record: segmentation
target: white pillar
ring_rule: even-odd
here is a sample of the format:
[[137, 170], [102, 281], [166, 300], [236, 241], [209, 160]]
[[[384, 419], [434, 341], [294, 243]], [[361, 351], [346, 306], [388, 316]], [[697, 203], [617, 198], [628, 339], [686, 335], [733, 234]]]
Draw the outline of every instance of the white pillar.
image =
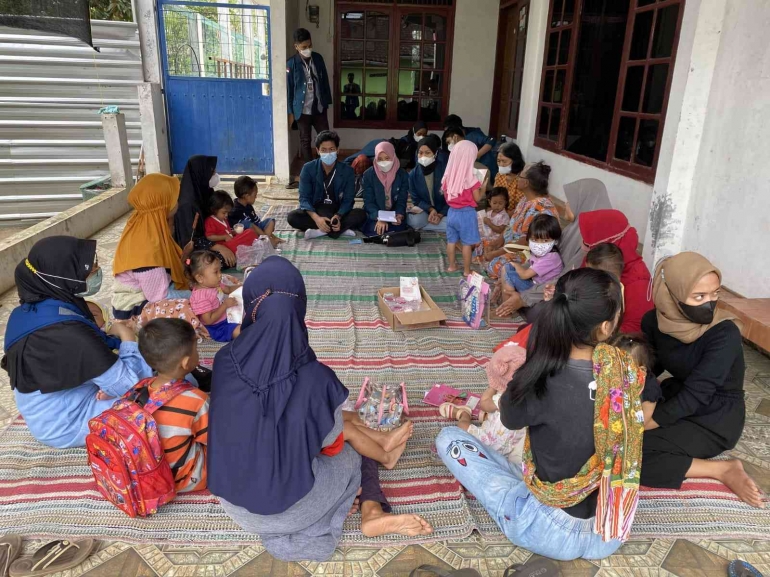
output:
[[288, 115], [288, 106], [286, 96], [287, 26], [287, 11], [286, 2], [276, 2], [271, 5], [270, 16], [270, 41], [269, 51], [270, 61], [270, 72], [272, 76], [273, 145], [274, 152], [274, 173], [279, 183], [288, 183], [290, 176], [290, 138], [297, 138], [290, 131], [287, 123]]
[[142, 65], [144, 79], [146, 82], [161, 83], [160, 46], [158, 36], [158, 30], [155, 7], [156, 0], [134, 0], [134, 18], [138, 27]]
[[[683, 251], [684, 236], [688, 225], [688, 211], [695, 195], [696, 173], [721, 37], [723, 21], [728, 0], [701, 0], [700, 4], [691, 1], [686, 4], [679, 46], [679, 50], [686, 49], [688, 36], [692, 37], [691, 52], [689, 59], [681, 59], [677, 56], [677, 67], [686, 66], [675, 71], [675, 78], [680, 72], [685, 78], [683, 87], [673, 80], [651, 203], [644, 249], [644, 258], [650, 269], [661, 258]], [[685, 30], [685, 22], [694, 21], [688, 18], [692, 12], [695, 23], [694, 30]], [[681, 98], [681, 106], [675, 105]]]
[[125, 116], [121, 113], [115, 114], [101, 114], [105, 142], [107, 150], [112, 187], [123, 187], [129, 190], [133, 185], [133, 177], [125, 123]]
[[162, 92], [159, 84], [153, 83], [143, 83], [138, 85], [139, 107], [142, 135], [142, 140], [145, 159], [146, 174], [157, 173], [170, 174], [171, 171], [166, 120]]

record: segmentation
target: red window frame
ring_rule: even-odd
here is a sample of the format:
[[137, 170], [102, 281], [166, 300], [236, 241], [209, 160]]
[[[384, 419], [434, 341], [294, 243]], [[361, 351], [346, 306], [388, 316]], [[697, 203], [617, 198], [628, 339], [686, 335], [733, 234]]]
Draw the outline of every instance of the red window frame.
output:
[[[333, 90], [334, 126], [339, 128], [410, 129], [415, 121], [398, 121], [397, 116], [399, 70], [413, 70], [400, 68], [400, 49], [402, 41], [400, 35], [394, 32], [394, 26], [400, 26], [402, 16], [415, 13], [440, 15], [446, 18], [446, 40], [442, 42], [445, 46], [444, 67], [438, 71], [442, 76], [440, 95], [434, 99], [441, 100], [439, 120], [428, 122], [429, 130], [441, 130], [443, 118], [448, 114], [455, 10], [455, 2], [437, 6], [431, 5], [399, 4], [397, 0], [382, 2], [358, 2], [350, 0], [345, 2], [335, 2], [335, 17], [336, 23]], [[342, 14], [346, 12], [365, 12], [367, 11], [386, 13], [390, 15], [390, 27], [387, 68], [377, 68], [388, 73], [387, 93], [385, 97], [387, 108], [385, 120], [358, 120], [342, 118], [340, 104], [345, 95], [340, 84], [342, 69], [341, 54], [342, 32]], [[423, 47], [428, 42], [420, 41], [403, 41], [406, 44], [418, 43], [421, 45], [420, 74], [436, 70], [424, 67]], [[362, 105], [366, 107], [366, 96], [384, 96], [366, 93], [365, 79], [360, 96]], [[421, 101], [425, 96], [410, 96]], [[366, 33], [363, 42], [366, 51]], [[361, 65], [365, 75], [366, 66]]]
[[[549, 13], [534, 140], [534, 145], [584, 163], [650, 183], [654, 182], [676, 57], [686, 0], [628, 0], [630, 4], [614, 109], [607, 156], [604, 162], [565, 150], [573, 75], [580, 32], [580, 17], [584, 0], [574, 0], [574, 11], [572, 22], [565, 25], [561, 20], [554, 27], [553, 14], [555, 8], [562, 11], [571, 0], [550, 0]], [[655, 58], [651, 57], [660, 11], [674, 5], [679, 6], [671, 53], [668, 57]], [[658, 112], [643, 112], [642, 108], [650, 66], [668, 65], [662, 104]], [[653, 163], [649, 166], [635, 162], [640, 126], [644, 120], [658, 122]], [[630, 54], [635, 23], [639, 15], [653, 10], [652, 21], [645, 58], [632, 60]], [[643, 79], [637, 110], [622, 110], [628, 72], [631, 67], [644, 67]], [[621, 117], [635, 120], [635, 129], [632, 141], [630, 161], [615, 157]], [[566, 81], [561, 103], [544, 101], [547, 71], [554, 71], [553, 90], [556, 86], [556, 74], [558, 70], [566, 70]], [[556, 139], [540, 136], [540, 126], [544, 107], [549, 109], [549, 136], [552, 132], [552, 109], [561, 108]], [[552, 32], [562, 32], [556, 56], [556, 64], [549, 65], [549, 40]], [[558, 64], [564, 30], [571, 30], [569, 51], [565, 64]], [[639, 6], [640, 1], [645, 5]]]

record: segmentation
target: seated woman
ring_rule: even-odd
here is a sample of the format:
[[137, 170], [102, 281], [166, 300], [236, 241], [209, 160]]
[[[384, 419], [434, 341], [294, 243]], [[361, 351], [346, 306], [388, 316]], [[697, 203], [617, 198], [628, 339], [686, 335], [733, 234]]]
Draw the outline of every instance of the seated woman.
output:
[[582, 269], [567, 273], [557, 282], [556, 295], [536, 323], [527, 346], [527, 359], [514, 375], [499, 403], [502, 424], [511, 431], [528, 426], [521, 469], [511, 467], [507, 459], [457, 427], [443, 428], [436, 441], [438, 454], [459, 482], [478, 499], [510, 541], [537, 554], [559, 560], [601, 559], [613, 554], [628, 537], [637, 504], [643, 435], [641, 395], [646, 372], [635, 364], [630, 355], [604, 343], [616, 329], [621, 311], [621, 291], [617, 280], [604, 271]]
[[548, 183], [551, 167], [542, 162], [527, 164], [517, 178], [517, 187], [519, 192], [523, 193], [524, 198], [517, 206], [511, 218], [510, 224], [499, 242], [491, 244], [484, 254], [484, 258], [487, 262], [487, 271], [491, 278], [496, 279], [500, 278], [504, 265], [510, 262], [524, 263], [524, 258], [520, 252], [509, 252], [504, 249], [504, 245], [512, 243], [526, 246], [526, 237], [532, 220], [539, 214], [547, 214], [558, 217], [558, 213], [548, 193]]
[[510, 142], [506, 142], [500, 146], [497, 156], [497, 164], [498, 172], [494, 180], [494, 187], [505, 187], [508, 191], [508, 202], [507, 211], [509, 215], [512, 215], [520, 201], [524, 198], [523, 192], [518, 190], [518, 176], [525, 167], [525, 163], [520, 149], [517, 144]]
[[407, 223], [411, 228], [433, 231], [445, 232], [447, 224], [446, 219], [448, 208], [441, 189], [442, 181], [446, 167], [445, 161], [439, 160], [436, 156], [441, 145], [439, 137], [435, 135], [430, 135], [420, 140], [418, 144], [418, 164], [409, 175], [409, 191], [413, 205], [423, 211], [418, 213], [411, 213], [407, 215]]
[[235, 254], [224, 245], [216, 245], [206, 238], [204, 223], [208, 215], [214, 188], [220, 183], [220, 178], [216, 171], [217, 157], [200, 155], [196, 155], [189, 158], [182, 177], [177, 211], [174, 217], [173, 235], [175, 240], [180, 247], [186, 247], [192, 238], [194, 245], [193, 250], [211, 250], [216, 252], [224, 268], [235, 266], [236, 262]]
[[102, 272], [96, 259], [96, 241], [64, 236], [54, 236], [38, 241], [32, 248], [27, 259], [20, 262], [15, 271], [15, 280], [21, 304], [13, 310], [7, 324], [2, 367], [8, 371], [17, 406], [34, 437], [44, 444], [59, 448], [84, 446], [89, 420], [112, 406], [114, 398], [122, 396], [140, 380], [152, 376], [152, 371], [140, 355], [133, 331], [124, 324], [114, 322], [106, 334], [98, 328], [84, 298], [98, 292], [101, 286]]
[[260, 265], [260, 274], [249, 275], [244, 286], [245, 313], [240, 337], [216, 353], [209, 413], [208, 482], [210, 490], [217, 496], [228, 515], [246, 531], [257, 533], [270, 554], [281, 560], [326, 560], [331, 557], [342, 534], [342, 526], [361, 487], [362, 532], [368, 536], [396, 533], [413, 536], [431, 533], [431, 526], [417, 515], [388, 515], [389, 507], [380, 489], [375, 462], [362, 458], [342, 439], [343, 421], [342, 405], [350, 394], [332, 371], [318, 360], [308, 341], [308, 331], [305, 321], [307, 297], [302, 274], [286, 259], [271, 256]]
[[190, 293], [182, 262], [192, 251], [192, 243], [188, 240], [184, 253], [174, 240], [173, 231], [180, 186], [179, 179], [161, 174], [148, 174], [133, 187], [128, 196], [128, 202], [135, 209], [125, 227], [117, 246], [113, 266], [114, 281], [112, 302], [115, 319], [126, 320], [139, 315], [146, 304], [171, 299], [189, 299]]
[[[388, 142], [382, 142], [376, 146], [376, 159], [373, 167], [367, 170], [363, 177], [364, 195], [364, 210], [368, 218], [362, 229], [363, 235], [370, 236], [382, 235], [387, 232], [395, 232], [408, 229], [405, 221], [407, 200], [409, 190], [408, 175], [405, 170], [398, 167], [393, 146]], [[379, 220], [379, 211], [393, 211], [396, 215], [396, 223], [391, 223]]]
[[378, 144], [385, 142], [390, 142], [394, 147], [401, 169], [410, 170], [415, 167], [416, 161], [416, 152], [418, 148], [418, 142], [423, 138], [428, 135], [428, 131], [426, 123], [422, 121], [418, 121], [408, 130], [407, 134], [398, 139], [394, 138], [388, 139], [376, 139], [369, 142], [358, 152], [344, 159], [345, 164], [351, 165], [359, 156], [363, 156], [373, 162], [376, 154], [375, 150]]
[[607, 210], [595, 210], [583, 213], [577, 218], [584, 250], [587, 251], [603, 243], [610, 243], [616, 245], [623, 252], [624, 266], [620, 281], [624, 288], [624, 311], [620, 330], [625, 333], [637, 333], [641, 331], [642, 317], [654, 307], [649, 291], [651, 275], [641, 256], [637, 253], [639, 241], [636, 229], [630, 225], [627, 218], [621, 211], [611, 209]]
[[663, 400], [658, 402], [651, 417], [645, 424], [642, 482], [645, 486], [679, 489], [685, 478], [705, 477], [717, 479], [725, 484], [745, 502], [756, 507], [763, 507], [762, 493], [737, 459], [717, 461], [708, 460], [734, 448], [742, 434], [745, 418], [745, 405], [743, 388], [745, 368], [741, 333], [734, 316], [717, 307], [721, 285], [721, 272], [700, 254], [684, 252], [663, 261], [657, 266], [653, 287], [654, 309], [644, 316], [641, 328], [655, 352], [655, 373], [669, 372], [672, 376], [662, 382]]

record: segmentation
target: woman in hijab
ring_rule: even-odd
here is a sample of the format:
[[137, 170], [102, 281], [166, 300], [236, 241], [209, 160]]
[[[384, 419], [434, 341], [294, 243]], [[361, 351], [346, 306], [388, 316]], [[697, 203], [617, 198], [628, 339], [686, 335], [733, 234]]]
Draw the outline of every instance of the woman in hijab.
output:
[[409, 175], [409, 190], [414, 208], [421, 211], [417, 213], [411, 213], [407, 215], [407, 223], [411, 228], [446, 232], [446, 217], [448, 213], [448, 208], [441, 187], [442, 181], [446, 168], [445, 162], [436, 156], [442, 143], [437, 135], [429, 135], [419, 141], [417, 151], [417, 165]]
[[[364, 197], [364, 209], [367, 214], [367, 220], [362, 229], [363, 235], [370, 236], [382, 235], [387, 232], [406, 230], [407, 226], [405, 221], [407, 200], [409, 189], [407, 172], [398, 166], [398, 161], [393, 145], [386, 141], [378, 144], [375, 150], [375, 161], [373, 166], [365, 172], [363, 177]], [[395, 212], [395, 223], [379, 219], [380, 211]]]
[[140, 355], [133, 331], [124, 324], [114, 322], [106, 334], [98, 328], [84, 298], [99, 292], [103, 275], [96, 258], [96, 241], [64, 236], [55, 236], [38, 241], [15, 269], [15, 280], [21, 304], [13, 310], [7, 324], [4, 348], [3, 368], [8, 371], [17, 406], [34, 437], [42, 443], [59, 448], [83, 446], [88, 429], [88, 421], [113, 405], [113, 398], [122, 396], [141, 379], [151, 376], [152, 372]]
[[672, 376], [662, 382], [663, 397], [645, 423], [641, 483], [646, 486], [679, 489], [685, 478], [714, 478], [725, 484], [743, 501], [757, 507], [763, 507], [762, 493], [737, 459], [716, 461], [709, 460], [735, 447], [742, 433], [745, 419], [744, 384], [745, 366], [739, 320], [717, 306], [721, 287], [721, 272], [702, 256], [692, 252], [684, 252], [664, 260], [656, 268], [653, 286], [654, 309], [643, 316], [642, 329], [655, 353], [655, 375], [668, 371]]
[[428, 533], [431, 527], [416, 515], [386, 515], [387, 502], [379, 489], [376, 463], [362, 458], [342, 439], [343, 419], [342, 405], [349, 393], [332, 370], [319, 362], [309, 344], [305, 319], [307, 299], [303, 277], [290, 262], [280, 257], [269, 257], [260, 266], [260, 273], [249, 276], [244, 286], [245, 313], [240, 337], [216, 353], [210, 404], [208, 458], [209, 489], [218, 497], [228, 515], [245, 530], [259, 534], [266, 549], [277, 559], [323, 561], [331, 557], [342, 534], [342, 526], [361, 486], [362, 530], [368, 537], [393, 532], [412, 535]]
[[520, 149], [518, 145], [512, 142], [507, 142], [500, 146], [497, 156], [497, 162], [498, 172], [493, 183], [495, 187], [505, 187], [508, 191], [508, 206], [507, 211], [509, 215], [513, 214], [518, 204], [524, 197], [523, 192], [518, 190], [518, 176], [525, 167], [525, 163]]
[[[173, 225], [177, 211], [180, 186], [179, 179], [161, 174], [149, 174], [140, 180], [128, 195], [128, 202], [135, 209], [126, 225], [116, 249], [113, 270], [115, 277], [112, 302], [116, 319], [125, 320], [140, 314], [145, 304], [170, 299], [187, 299], [190, 295], [189, 287], [185, 277], [182, 261], [183, 253], [172, 234]], [[193, 245], [188, 241], [186, 248], [188, 254], [192, 252]]]
[[638, 333], [641, 329], [641, 318], [654, 306], [648, 291], [651, 278], [649, 271], [642, 258], [637, 252], [639, 241], [636, 229], [630, 225], [627, 218], [621, 211], [613, 209], [603, 209], [581, 213], [578, 218], [578, 224], [583, 243], [582, 247], [585, 252], [602, 243], [612, 243], [622, 250], [624, 261], [624, 267], [620, 281], [624, 288], [624, 311], [620, 331], [626, 333]]
[[211, 250], [217, 253], [224, 267], [230, 267], [235, 265], [236, 261], [234, 253], [223, 245], [217, 245], [206, 239], [204, 227], [204, 221], [209, 215], [211, 199], [215, 188], [220, 183], [220, 178], [216, 171], [217, 157], [200, 155], [194, 155], [188, 159], [182, 178], [177, 211], [174, 217], [174, 239], [180, 247], [184, 247], [192, 240], [194, 244], [194, 250]]
[[418, 141], [427, 136], [428, 132], [426, 123], [422, 121], [417, 121], [409, 130], [406, 135], [399, 138], [381, 139], [377, 139], [370, 141], [358, 152], [346, 158], [344, 162], [351, 165], [358, 157], [362, 155], [368, 158], [373, 163], [376, 155], [376, 146], [383, 142], [388, 142], [393, 145], [401, 167], [408, 171], [415, 166], [416, 156], [416, 151], [418, 147]]

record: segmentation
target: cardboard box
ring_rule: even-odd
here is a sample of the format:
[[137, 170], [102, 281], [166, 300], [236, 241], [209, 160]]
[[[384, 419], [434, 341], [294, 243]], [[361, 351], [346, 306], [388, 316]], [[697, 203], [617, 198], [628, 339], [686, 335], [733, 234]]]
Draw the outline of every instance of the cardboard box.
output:
[[400, 296], [400, 287], [391, 287], [381, 288], [378, 292], [378, 302], [381, 313], [386, 321], [394, 331], [403, 331], [429, 328], [433, 328], [446, 325], [446, 317], [442, 310], [435, 303], [422, 286], [420, 288], [423, 301], [431, 308], [427, 311], [399, 313], [392, 312], [383, 299], [383, 295], [387, 293], [391, 293], [395, 296]]

